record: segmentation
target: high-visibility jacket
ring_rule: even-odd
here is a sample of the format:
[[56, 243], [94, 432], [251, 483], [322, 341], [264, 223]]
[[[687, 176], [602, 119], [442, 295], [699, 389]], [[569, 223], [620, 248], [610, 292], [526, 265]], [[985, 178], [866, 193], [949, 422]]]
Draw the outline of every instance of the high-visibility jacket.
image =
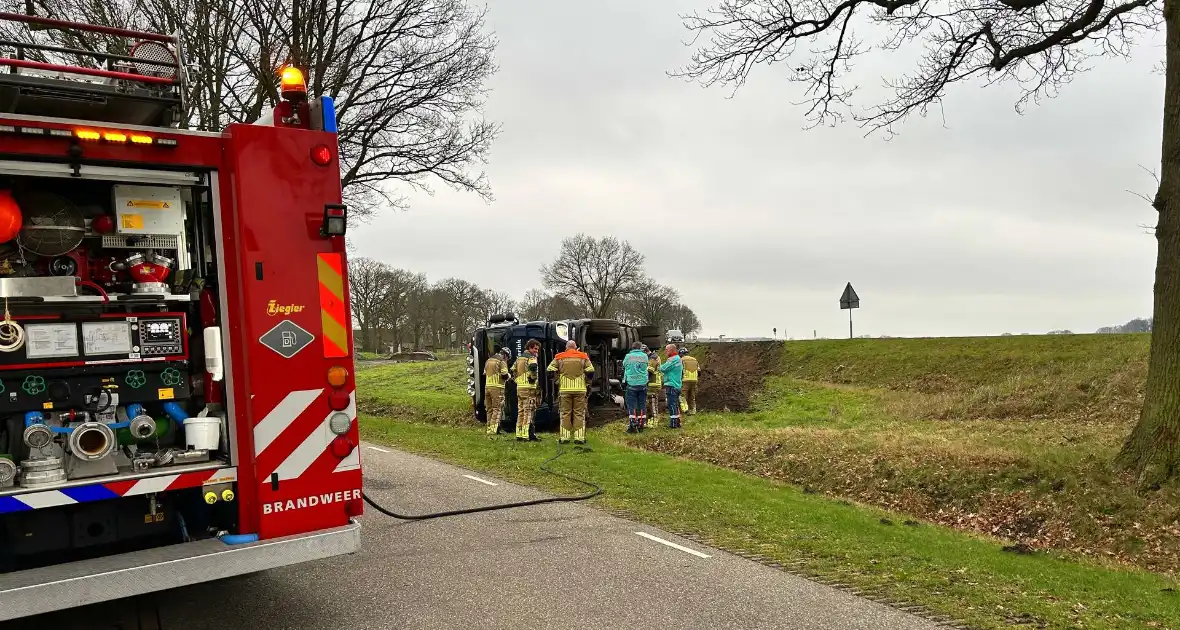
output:
[[506, 362], [498, 356], [487, 359], [484, 367], [485, 373], [485, 388], [498, 388], [502, 389], [509, 375], [508, 366]]
[[660, 363], [658, 359], [649, 359], [648, 366], [649, 379], [648, 382], [648, 387], [654, 389], [658, 389], [662, 388], [662, 383], [663, 379], [662, 374], [659, 369]]
[[529, 394], [535, 392], [539, 386], [538, 363], [537, 358], [526, 353], [517, 358], [513, 366], [512, 373], [517, 386], [518, 394]]
[[548, 366], [547, 371], [558, 375], [560, 392], [586, 392], [587, 388], [586, 375], [594, 373], [594, 367], [587, 354], [577, 350], [567, 350], [558, 354]]
[[699, 380], [699, 373], [700, 367], [697, 359], [689, 355], [682, 356], [683, 370], [683, 382], [694, 382]]

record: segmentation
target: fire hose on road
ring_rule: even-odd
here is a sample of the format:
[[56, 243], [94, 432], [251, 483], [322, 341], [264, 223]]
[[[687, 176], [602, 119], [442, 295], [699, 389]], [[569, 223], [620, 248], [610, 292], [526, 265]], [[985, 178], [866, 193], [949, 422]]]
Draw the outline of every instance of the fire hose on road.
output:
[[400, 520], [420, 521], [445, 517], [518, 508], [551, 503], [576, 502], [585, 501], [602, 493], [602, 488], [595, 484], [570, 475], [553, 471], [549, 465], [568, 453], [559, 442], [556, 454], [546, 460], [541, 465], [539, 469], [543, 472], [592, 489], [590, 492], [580, 495], [550, 497], [539, 499], [499, 504], [470, 508], [415, 515], [397, 513], [378, 504], [366, 493], [362, 491], [362, 497], [365, 502], [382, 514]]

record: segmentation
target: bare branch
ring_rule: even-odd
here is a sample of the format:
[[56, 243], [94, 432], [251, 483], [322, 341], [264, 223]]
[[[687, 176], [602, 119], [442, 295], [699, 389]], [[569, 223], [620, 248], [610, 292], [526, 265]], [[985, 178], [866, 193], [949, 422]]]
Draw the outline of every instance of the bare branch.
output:
[[[89, 22], [166, 33], [180, 32], [187, 57], [192, 63], [184, 126], [217, 131], [234, 122], [255, 123], [279, 101], [277, 69], [286, 62], [305, 69], [311, 93], [329, 96], [336, 100], [343, 187], [357, 219], [381, 206], [405, 206], [404, 188], [429, 191], [435, 182], [493, 199], [484, 166], [500, 126], [482, 119], [486, 83], [496, 70], [493, 55], [497, 41], [487, 30], [484, 12], [470, 9], [464, 0], [392, 0], [383, 3], [358, 0], [317, 0], [292, 4], [279, 0], [35, 0], [38, 13]], [[22, 26], [4, 24], [0, 35], [18, 41], [44, 41], [101, 52], [114, 52], [121, 38], [64, 31], [33, 32]], [[0, 0], [5, 9], [23, 12], [23, 0]], [[68, 61], [92, 66], [95, 60], [83, 57]]]
[[[886, 130], [914, 113], [925, 115], [930, 107], [939, 104], [952, 84], [978, 78], [985, 85], [1012, 80], [1023, 87], [1017, 106], [1054, 94], [1096, 56], [1127, 56], [1134, 38], [1162, 25], [1161, 0], [1125, 0], [1113, 4], [1102, 0], [723, 0], [712, 11], [681, 17], [696, 41], [708, 34], [710, 42], [696, 49], [688, 65], [670, 74], [708, 86], [722, 84], [740, 88], [756, 66], [789, 63], [786, 78], [802, 85], [808, 98], [805, 117], [811, 125], [841, 122], [847, 112], [870, 132]], [[921, 55], [914, 72], [885, 81], [893, 96], [865, 110], [851, 110], [851, 99], [857, 88], [843, 83], [855, 58], [874, 49], [894, 51], [910, 46], [916, 47]], [[854, 15], [883, 28], [877, 42], [865, 43], [852, 37]], [[810, 45], [807, 53], [798, 46]]]

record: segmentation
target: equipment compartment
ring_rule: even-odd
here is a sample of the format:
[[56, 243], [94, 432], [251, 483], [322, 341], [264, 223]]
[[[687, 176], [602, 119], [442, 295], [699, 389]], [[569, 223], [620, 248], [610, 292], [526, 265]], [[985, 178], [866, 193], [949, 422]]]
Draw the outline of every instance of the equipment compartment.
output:
[[[109, 483], [196, 464], [211, 469], [230, 465], [228, 422], [217, 391], [210, 395], [204, 367], [203, 327], [216, 326], [216, 309], [200, 307], [217, 303], [206, 277], [215, 277], [209, 189], [203, 186], [158, 186], [87, 180], [21, 176], [0, 178], [0, 303], [0, 461], [0, 495], [14, 496], [76, 486], [81, 482]], [[185, 432], [186, 419], [220, 419], [221, 432], [211, 440], [207, 425], [193, 440]]]

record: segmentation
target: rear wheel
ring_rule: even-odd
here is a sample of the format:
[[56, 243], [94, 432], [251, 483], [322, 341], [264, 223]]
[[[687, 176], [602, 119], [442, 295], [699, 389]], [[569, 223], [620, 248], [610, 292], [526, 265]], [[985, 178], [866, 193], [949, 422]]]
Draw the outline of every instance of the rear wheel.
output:
[[664, 341], [661, 336], [645, 336], [641, 338], [641, 342], [646, 345], [651, 349], [659, 349], [663, 347]]
[[636, 330], [639, 336], [650, 338], [654, 337], [663, 338], [663, 331], [657, 326], [637, 326]]
[[621, 328], [621, 333], [617, 347], [624, 351], [629, 351], [632, 344], [639, 341], [639, 336], [635, 328], [628, 326]]
[[587, 329], [589, 333], [600, 336], [613, 338], [621, 336], [621, 327], [618, 321], [609, 319], [592, 319], [587, 324]]

